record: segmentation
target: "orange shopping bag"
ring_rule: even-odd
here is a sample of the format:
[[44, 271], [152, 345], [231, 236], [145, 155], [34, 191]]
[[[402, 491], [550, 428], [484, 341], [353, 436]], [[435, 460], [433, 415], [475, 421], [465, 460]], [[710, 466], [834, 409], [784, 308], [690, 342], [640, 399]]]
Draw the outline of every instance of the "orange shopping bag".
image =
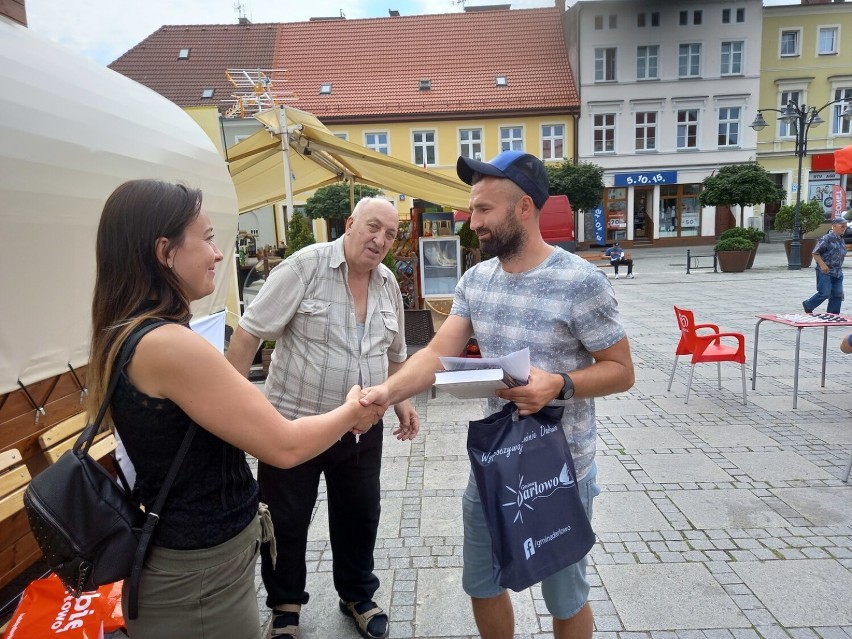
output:
[[125, 625], [121, 610], [121, 592], [123, 581], [102, 586], [96, 591], [84, 593], [78, 599], [67, 593], [62, 583], [54, 573], [46, 578], [33, 581], [25, 589], [20, 602], [7, 627], [2, 639], [20, 639], [40, 637], [64, 637], [70, 639], [102, 639], [105, 633], [114, 632]]

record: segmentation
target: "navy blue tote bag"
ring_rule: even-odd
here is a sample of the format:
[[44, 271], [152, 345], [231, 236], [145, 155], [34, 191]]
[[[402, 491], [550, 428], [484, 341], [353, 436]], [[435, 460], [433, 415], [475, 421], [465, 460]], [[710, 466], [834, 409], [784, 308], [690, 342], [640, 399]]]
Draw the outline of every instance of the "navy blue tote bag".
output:
[[498, 412], [478, 421], [470, 421], [467, 442], [468, 452], [492, 541], [492, 551], [496, 582], [502, 587], [521, 591], [583, 558], [593, 546], [595, 537], [579, 496], [573, 462], [561, 423], [563, 408], [559, 406], [546, 406], [530, 416], [518, 416], [516, 404], [509, 402]]

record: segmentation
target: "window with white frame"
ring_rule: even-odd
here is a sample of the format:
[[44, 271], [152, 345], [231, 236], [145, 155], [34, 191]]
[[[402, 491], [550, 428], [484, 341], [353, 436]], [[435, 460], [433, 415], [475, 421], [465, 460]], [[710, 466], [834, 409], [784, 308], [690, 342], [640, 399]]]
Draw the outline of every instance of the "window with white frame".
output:
[[344, 140], [348, 140], [348, 133], [344, 132], [335, 132], [334, 135], [338, 138]]
[[[789, 102], [792, 102], [797, 105], [800, 104], [801, 98], [801, 91], [797, 90], [789, 90], [787, 91], [782, 91], [780, 98], [780, 107], [782, 110], [786, 108]], [[793, 137], [796, 132], [793, 124], [782, 121], [780, 117], [778, 118], [779, 130], [779, 137]]]
[[500, 127], [500, 145], [501, 151], [514, 150], [523, 150], [523, 134], [522, 127], [518, 126]]
[[478, 160], [482, 160], [482, 129], [477, 128], [475, 129], [463, 129], [459, 130], [459, 144], [460, 156]]
[[718, 133], [717, 142], [719, 147], [734, 147], [739, 146], [740, 118], [741, 112], [740, 107], [720, 107], [718, 117]]
[[595, 82], [607, 82], [616, 80], [616, 48], [596, 48], [594, 61], [595, 69]]
[[548, 125], [542, 125], [541, 129], [542, 145], [542, 160], [562, 160], [565, 156], [565, 126], [561, 124], [550, 124]]
[[660, 12], [653, 12], [647, 13], [641, 12], [637, 14], [637, 27], [643, 28], [649, 25], [653, 27], [658, 27], [660, 23]]
[[635, 112], [635, 151], [652, 151], [657, 149], [657, 112], [651, 111], [645, 112]]
[[838, 27], [833, 26], [831, 27], [819, 27], [818, 34], [818, 55], [830, 55], [838, 53]]
[[419, 166], [434, 166], [436, 163], [436, 137], [434, 129], [427, 131], [414, 131], [412, 134], [412, 142], [414, 154], [414, 163]]
[[797, 29], [793, 30], [781, 30], [779, 55], [783, 57], [796, 56], [800, 54], [799, 48], [800, 44], [800, 30]]
[[638, 80], [659, 79], [659, 45], [637, 46], [637, 69], [636, 71]]
[[698, 109], [682, 109], [677, 112], [676, 144], [678, 150], [689, 150], [698, 148]]
[[736, 11], [736, 22], [739, 23], [744, 23], [745, 21], [745, 8], [737, 8]]
[[680, 78], [699, 77], [700, 73], [701, 45], [700, 43], [679, 44], [679, 53], [678, 66]]
[[744, 43], [741, 41], [721, 42], [721, 75], [740, 75], [744, 72], [742, 66], [743, 60], [743, 53]]
[[[833, 105], [832, 114], [832, 126], [831, 130], [833, 135], [849, 135], [852, 130], [852, 123], [840, 117], [846, 105], [845, 101], [837, 104]], [[843, 99], [847, 101], [852, 101], [852, 88], [839, 88], [834, 90], [834, 100]]]
[[364, 134], [365, 140], [365, 147], [386, 155], [389, 155], [389, 149], [388, 132], [367, 132]]
[[602, 15], [595, 15], [594, 18], [594, 29], [597, 30], [601, 30], [603, 29], [604, 21], [604, 16]]
[[616, 113], [603, 113], [593, 115], [593, 149], [594, 153], [610, 153], [614, 152], [615, 130]]

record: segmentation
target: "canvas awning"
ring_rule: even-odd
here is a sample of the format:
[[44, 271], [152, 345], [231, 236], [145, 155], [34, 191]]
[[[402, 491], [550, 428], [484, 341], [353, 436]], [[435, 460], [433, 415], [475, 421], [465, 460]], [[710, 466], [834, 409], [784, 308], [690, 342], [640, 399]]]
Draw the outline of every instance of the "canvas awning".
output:
[[[378, 188], [391, 190], [454, 209], [467, 209], [469, 199], [469, 187], [457, 178], [405, 162], [337, 137], [311, 114], [286, 106], [280, 106], [255, 116], [266, 128], [229, 149], [228, 156], [231, 175], [236, 189], [240, 213], [287, 199], [287, 176], [284, 153], [289, 164], [290, 197], [333, 183], [351, 180]], [[283, 141], [282, 132], [288, 133]]]
[[847, 146], [834, 152], [835, 171], [839, 174], [852, 174], [852, 146]]

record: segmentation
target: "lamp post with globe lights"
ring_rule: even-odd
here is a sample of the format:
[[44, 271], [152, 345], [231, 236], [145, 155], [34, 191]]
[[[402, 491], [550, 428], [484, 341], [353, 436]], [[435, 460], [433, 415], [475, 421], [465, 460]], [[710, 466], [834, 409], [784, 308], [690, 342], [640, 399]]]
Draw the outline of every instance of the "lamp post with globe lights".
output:
[[789, 101], [784, 109], [768, 108], [758, 109], [756, 117], [750, 126], [756, 131], [760, 131], [769, 125], [763, 117], [763, 111], [773, 111], [779, 113], [778, 119], [785, 123], [793, 129], [795, 137], [795, 154], [798, 162], [796, 199], [794, 217], [794, 224], [788, 264], [788, 270], [801, 270], [801, 260], [800, 256], [801, 244], [800, 209], [801, 201], [802, 167], [803, 159], [807, 152], [808, 137], [811, 127], [817, 126], [825, 122], [818, 114], [831, 105], [839, 103], [846, 103], [839, 117], [847, 121], [852, 121], [852, 102], [847, 98], [841, 98], [829, 102], [818, 108]]

